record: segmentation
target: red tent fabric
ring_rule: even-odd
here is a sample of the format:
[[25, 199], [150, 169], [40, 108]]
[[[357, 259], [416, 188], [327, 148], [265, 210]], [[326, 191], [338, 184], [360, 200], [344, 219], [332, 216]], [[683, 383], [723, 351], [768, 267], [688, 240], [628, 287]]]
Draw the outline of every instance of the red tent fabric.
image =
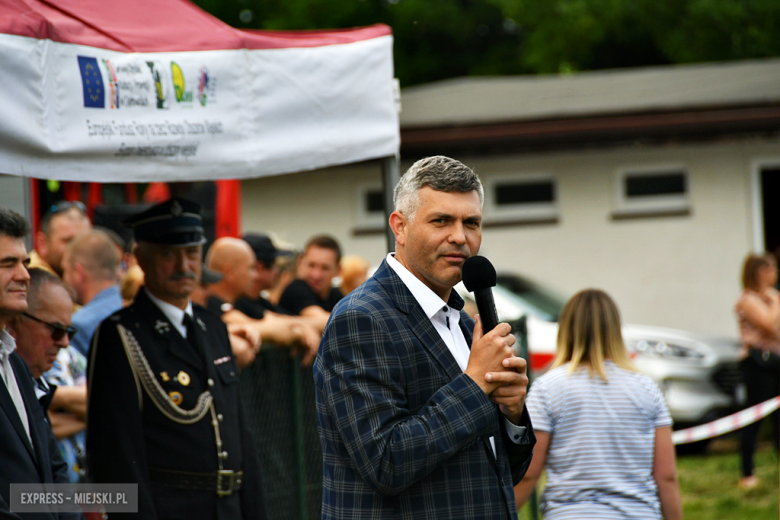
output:
[[[187, 0], [167, 0], [163, 2], [155, 0], [104, 0], [96, 1], [74, 0], [59, 0], [51, 2], [43, 0], [0, 0], [0, 33], [22, 36], [101, 48], [121, 52], [165, 52], [240, 49], [265, 49], [318, 46], [347, 43], [391, 34], [390, 28], [385, 25], [376, 25], [363, 28], [322, 31], [252, 31], [236, 29], [211, 16]], [[165, 30], [160, 30], [160, 20], [175, 21], [165, 24]]]

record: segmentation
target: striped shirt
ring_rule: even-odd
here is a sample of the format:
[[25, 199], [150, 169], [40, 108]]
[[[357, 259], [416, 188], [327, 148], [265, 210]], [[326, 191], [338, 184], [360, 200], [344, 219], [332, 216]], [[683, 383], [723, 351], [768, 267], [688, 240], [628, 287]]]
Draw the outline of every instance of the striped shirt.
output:
[[584, 368], [569, 376], [567, 364], [548, 372], [533, 383], [526, 404], [535, 430], [550, 433], [550, 445], [546, 461], [547, 484], [541, 499], [541, 505], [545, 520], [593, 518], [604, 519], [661, 519], [661, 514], [656, 485], [652, 475], [655, 434], [656, 428], [670, 426], [672, 421], [662, 394], [655, 383], [647, 376], [620, 368], [609, 360], [605, 362], [606, 382], [596, 375], [592, 379]]

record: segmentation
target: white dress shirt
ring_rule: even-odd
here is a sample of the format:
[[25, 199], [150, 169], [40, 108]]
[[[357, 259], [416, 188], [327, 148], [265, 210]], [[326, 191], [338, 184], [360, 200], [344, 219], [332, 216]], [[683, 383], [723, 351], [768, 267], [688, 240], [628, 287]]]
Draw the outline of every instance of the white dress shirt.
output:
[[[9, 356], [13, 353], [16, 348], [16, 343], [14, 339], [4, 327], [0, 333], [0, 376], [5, 384], [14, 403], [31, 445], [32, 441], [30, 434], [30, 428], [26, 409], [23, 398], [21, 395], [18, 383], [13, 370]], [[6, 411], [7, 415], [11, 411]]]
[[[401, 279], [420, 305], [458, 364], [463, 372], [467, 368], [470, 354], [470, 349], [459, 325], [460, 317], [460, 311], [449, 307], [447, 303], [397, 260], [394, 257], [394, 253], [389, 253], [386, 258], [388, 264]], [[526, 433], [526, 427], [515, 425], [505, 417], [505, 422], [510, 439], [518, 445]], [[490, 436], [490, 442], [495, 456], [495, 439]]]

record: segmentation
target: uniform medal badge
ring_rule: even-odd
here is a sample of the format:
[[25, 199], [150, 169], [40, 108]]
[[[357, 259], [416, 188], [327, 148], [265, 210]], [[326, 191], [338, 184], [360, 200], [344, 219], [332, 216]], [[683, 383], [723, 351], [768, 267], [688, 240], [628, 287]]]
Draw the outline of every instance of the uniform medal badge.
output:
[[177, 381], [183, 386], [187, 386], [189, 385], [191, 380], [189, 374], [183, 371], [180, 371], [177, 375]]
[[181, 393], [179, 392], [173, 391], [168, 394], [171, 400], [174, 404], [179, 405], [183, 402], [183, 397]]

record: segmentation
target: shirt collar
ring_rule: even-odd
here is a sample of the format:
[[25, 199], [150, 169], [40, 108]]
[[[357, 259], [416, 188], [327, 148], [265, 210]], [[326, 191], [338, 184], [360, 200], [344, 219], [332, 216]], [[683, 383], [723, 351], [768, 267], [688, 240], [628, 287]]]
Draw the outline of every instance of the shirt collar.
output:
[[47, 380], [42, 376], [37, 379], [33, 378], [35, 394], [37, 399], [39, 399], [44, 396], [50, 392], [50, 387]]
[[[118, 285], [114, 284], [104, 289], [94, 296], [90, 303], [98, 302], [102, 305], [104, 300], [108, 300], [116, 298], [121, 298], [121, 290]], [[150, 296], [152, 295], [147, 292]]]
[[156, 297], [145, 287], [143, 289], [152, 302], [155, 303], [172, 324], [177, 325], [182, 324], [185, 313], [190, 315], [192, 318], [193, 314], [192, 303], [188, 299], [187, 307], [183, 310], [169, 303], [163, 301]]
[[7, 329], [3, 328], [0, 332], [0, 349], [6, 351], [8, 356], [13, 353], [16, 348], [16, 343], [14, 338], [8, 333]]
[[401, 279], [420, 305], [428, 318], [430, 319], [438, 312], [447, 307], [447, 303], [397, 260], [394, 258], [394, 254], [390, 253], [387, 257], [388, 264], [396, 273]]

